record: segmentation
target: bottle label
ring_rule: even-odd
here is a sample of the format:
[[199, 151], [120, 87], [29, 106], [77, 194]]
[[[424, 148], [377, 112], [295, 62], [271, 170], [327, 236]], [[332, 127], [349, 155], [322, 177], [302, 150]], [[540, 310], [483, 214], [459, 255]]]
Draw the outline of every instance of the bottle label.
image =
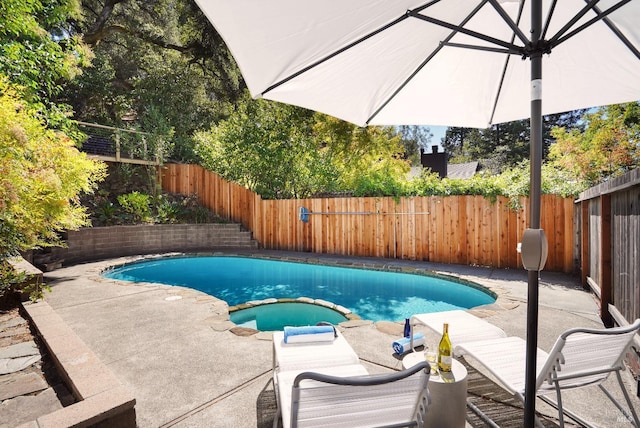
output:
[[450, 356], [441, 355], [441, 364], [447, 366], [451, 366], [452, 364], [452, 357]]

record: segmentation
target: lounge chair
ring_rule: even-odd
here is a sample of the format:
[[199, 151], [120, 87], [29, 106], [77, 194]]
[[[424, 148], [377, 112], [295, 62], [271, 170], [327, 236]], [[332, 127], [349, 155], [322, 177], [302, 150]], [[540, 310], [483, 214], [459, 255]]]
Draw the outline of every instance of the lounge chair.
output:
[[356, 365], [360, 363], [359, 357], [343, 336], [338, 331], [334, 340], [286, 344], [284, 340], [284, 331], [273, 332], [273, 369], [282, 371], [305, 370], [334, 366], [339, 366]]
[[369, 375], [365, 367], [360, 364], [357, 355], [339, 332], [334, 341], [285, 344], [283, 332], [275, 332], [274, 337], [274, 373], [273, 377], [278, 409], [274, 422], [275, 428], [281, 414], [283, 427], [390, 427], [411, 426], [422, 427], [429, 400], [427, 386], [431, 368], [426, 361], [403, 371], [380, 375]]
[[[461, 343], [468, 343], [473, 341], [507, 337], [507, 334], [501, 329], [463, 310], [453, 310], [440, 312], [420, 314], [413, 315], [410, 320], [411, 332], [411, 339], [413, 339], [413, 325], [422, 324], [426, 326], [439, 336], [442, 336], [443, 323], [449, 323], [449, 328], [448, 333], [453, 347]], [[413, 342], [411, 341], [411, 347], [413, 350]]]
[[[297, 375], [291, 385], [280, 380], [280, 390], [291, 388], [291, 427], [342, 427], [346, 428], [363, 427], [423, 427], [429, 401], [427, 385], [429, 380], [430, 366], [424, 361], [412, 367], [399, 372], [385, 374], [343, 377], [314, 372], [304, 372]], [[285, 418], [283, 413], [283, 427], [289, 427], [284, 423]]]
[[[537, 350], [537, 365], [536, 396], [557, 408], [560, 426], [564, 426], [564, 414], [585, 426], [591, 425], [562, 406], [562, 390], [597, 385], [626, 417], [631, 420], [623, 407], [601, 384], [614, 371], [630, 410], [636, 427], [640, 426], [640, 422], [622, 381], [620, 371], [624, 369], [624, 360], [640, 328], [640, 318], [631, 325], [608, 329], [597, 329], [577, 328], [566, 331], [557, 340], [549, 354], [540, 349]], [[504, 388], [516, 396], [524, 403], [525, 377], [526, 341], [517, 337], [506, 337], [458, 344], [455, 351], [465, 353], [465, 358], [471, 357], [495, 376]], [[556, 401], [546, 396], [556, 392]], [[538, 419], [536, 424], [541, 425]]]

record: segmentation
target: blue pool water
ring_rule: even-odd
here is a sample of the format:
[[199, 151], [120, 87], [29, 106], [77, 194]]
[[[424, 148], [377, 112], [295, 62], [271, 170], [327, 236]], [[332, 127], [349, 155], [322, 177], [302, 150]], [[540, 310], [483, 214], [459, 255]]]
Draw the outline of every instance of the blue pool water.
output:
[[495, 302], [495, 298], [487, 292], [467, 285], [430, 276], [269, 260], [237, 257], [193, 257], [165, 258], [134, 263], [103, 273], [106, 278], [139, 282], [150, 282], [184, 286], [198, 290], [226, 301], [230, 306], [270, 298], [289, 298], [306, 297], [325, 300], [346, 307], [363, 319], [397, 321], [405, 319], [416, 313], [426, 313], [457, 309], [466, 309]]
[[230, 314], [230, 320], [238, 325], [251, 328], [262, 331], [274, 331], [283, 330], [285, 326], [302, 326], [315, 325], [320, 322], [328, 322], [335, 325], [348, 320], [340, 313], [332, 309], [318, 305], [306, 303], [290, 302], [285, 303], [265, 304], [235, 311]]

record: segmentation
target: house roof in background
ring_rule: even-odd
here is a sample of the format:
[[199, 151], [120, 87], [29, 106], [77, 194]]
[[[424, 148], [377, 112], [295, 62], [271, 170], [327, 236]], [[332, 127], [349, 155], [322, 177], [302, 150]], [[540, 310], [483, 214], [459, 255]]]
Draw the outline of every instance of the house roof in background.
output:
[[478, 161], [463, 163], [455, 164], [448, 164], [447, 169], [447, 178], [468, 179], [473, 177], [477, 171], [478, 165]]

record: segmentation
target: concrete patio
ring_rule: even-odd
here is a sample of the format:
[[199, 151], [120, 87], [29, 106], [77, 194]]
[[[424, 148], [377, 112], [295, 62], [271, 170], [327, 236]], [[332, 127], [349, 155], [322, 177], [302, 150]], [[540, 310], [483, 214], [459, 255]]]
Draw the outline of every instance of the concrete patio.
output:
[[[55, 312], [132, 393], [136, 400], [135, 408], [138, 427], [271, 427], [275, 408], [275, 399], [270, 381], [272, 364], [271, 336], [268, 332], [244, 336], [245, 331], [226, 320], [226, 303], [192, 289], [154, 284], [136, 284], [112, 281], [100, 277], [101, 269], [133, 259], [124, 258], [69, 266], [45, 274], [45, 281], [52, 289], [45, 299]], [[395, 269], [426, 269], [474, 281], [495, 291], [499, 297], [495, 304], [474, 309], [473, 313], [502, 328], [510, 335], [526, 337], [526, 272], [522, 271], [382, 259], [348, 258], [305, 253], [267, 252], [252, 251], [248, 254], [367, 266], [382, 264]], [[541, 272], [538, 346], [548, 351], [560, 332], [572, 327], [601, 327], [596, 303], [591, 293], [584, 291], [574, 278], [560, 274]], [[401, 369], [401, 361], [394, 356], [391, 346], [392, 341], [402, 335], [402, 323], [351, 321], [340, 325], [342, 332], [372, 374]], [[518, 403], [483, 375], [469, 366], [469, 399], [502, 426], [521, 426], [523, 413]], [[631, 425], [595, 386], [565, 394], [566, 405], [600, 427], [625, 427]], [[544, 424], [557, 427], [555, 410], [538, 401], [537, 410], [547, 417]], [[635, 405], [640, 411], [640, 400], [635, 396], [636, 382], [627, 370], [623, 375]], [[467, 426], [485, 426], [474, 413], [467, 411]], [[440, 339], [421, 329], [427, 335], [427, 343], [434, 344]], [[615, 397], [621, 396], [611, 378], [608, 382]]]

